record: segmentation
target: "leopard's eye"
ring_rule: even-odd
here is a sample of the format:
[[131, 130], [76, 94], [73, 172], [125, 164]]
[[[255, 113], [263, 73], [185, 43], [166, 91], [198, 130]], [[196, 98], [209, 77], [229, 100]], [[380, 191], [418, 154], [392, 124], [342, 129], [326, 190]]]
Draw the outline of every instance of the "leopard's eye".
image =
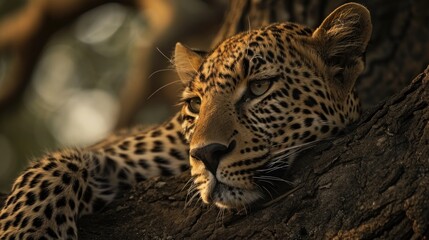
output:
[[271, 81], [270, 79], [267, 79], [263, 80], [259, 80], [251, 81], [248, 88], [251, 94], [252, 94], [255, 96], [260, 96], [267, 92], [271, 85]]
[[198, 114], [200, 110], [201, 103], [201, 99], [199, 97], [196, 97], [192, 98], [187, 101], [188, 103], [188, 107], [189, 111], [195, 114]]

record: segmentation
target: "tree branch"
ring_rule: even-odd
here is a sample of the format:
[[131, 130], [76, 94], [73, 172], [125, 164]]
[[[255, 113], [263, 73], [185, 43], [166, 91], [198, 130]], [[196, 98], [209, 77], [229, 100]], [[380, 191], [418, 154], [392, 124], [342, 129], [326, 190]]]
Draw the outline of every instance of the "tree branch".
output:
[[200, 239], [263, 239], [267, 238], [284, 239], [342, 239], [346, 238], [357, 239], [418, 239], [429, 235], [429, 151], [429, 67], [401, 92], [367, 112], [356, 127], [347, 134], [332, 141], [326, 141], [320, 144], [314, 149], [303, 154], [287, 174], [296, 183], [292, 190], [283, 189], [278, 200], [247, 213], [219, 212], [216, 208], [203, 206], [197, 201], [191, 201], [185, 209], [188, 190], [184, 187], [189, 178], [189, 172], [176, 177], [152, 179], [142, 183], [130, 194], [110, 206], [102, 213], [86, 217], [79, 222], [79, 239], [150, 239], [171, 237], [175, 239], [189, 238]]

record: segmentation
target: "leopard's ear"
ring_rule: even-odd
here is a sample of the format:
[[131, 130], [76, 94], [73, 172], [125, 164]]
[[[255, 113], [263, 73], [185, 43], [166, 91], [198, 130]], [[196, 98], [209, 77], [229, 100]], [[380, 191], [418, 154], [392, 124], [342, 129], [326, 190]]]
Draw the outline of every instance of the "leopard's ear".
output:
[[204, 58], [205, 52], [200, 51], [196, 51], [184, 46], [180, 43], [177, 43], [175, 48], [174, 59], [174, 64], [177, 72], [180, 78], [185, 84], [189, 82], [197, 72]]
[[334, 10], [314, 32], [312, 36], [314, 40], [314, 46], [325, 64], [328, 68], [328, 75], [331, 87], [334, 97], [340, 101], [344, 101], [353, 88], [357, 77], [361, 74], [364, 69], [365, 59], [364, 55], [372, 32], [371, 16], [367, 8], [359, 4], [353, 3], [349, 3], [341, 6]]

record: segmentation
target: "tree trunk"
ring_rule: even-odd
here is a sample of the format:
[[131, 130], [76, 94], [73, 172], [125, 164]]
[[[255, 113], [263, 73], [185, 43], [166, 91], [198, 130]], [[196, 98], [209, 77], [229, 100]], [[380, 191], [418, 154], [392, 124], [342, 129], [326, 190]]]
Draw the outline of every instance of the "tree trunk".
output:
[[290, 170], [288, 174], [295, 184], [293, 188], [279, 193], [276, 199], [258, 209], [237, 213], [221, 211], [213, 207], [207, 207], [196, 201], [190, 201], [186, 208], [188, 172], [177, 177], [152, 179], [142, 183], [129, 194], [114, 203], [101, 213], [85, 217], [79, 221], [79, 239], [181, 239], [185, 238], [204, 239], [306, 239], [346, 238], [371, 239], [377, 238], [388, 239], [416, 239], [429, 238], [429, 66], [425, 72], [419, 75], [411, 84], [398, 94], [368, 111], [354, 129], [334, 140], [322, 142], [315, 148], [304, 153]]
[[[202, 239], [302, 239], [350, 238], [369, 239], [377, 238], [390, 239], [410, 239], [429, 238], [429, 67], [409, 85], [396, 95], [367, 111], [357, 125], [346, 134], [334, 140], [322, 142], [317, 147], [302, 154], [287, 174], [294, 183], [293, 187], [282, 187], [274, 200], [256, 209], [238, 213], [220, 210], [214, 207], [208, 207], [195, 200], [188, 202], [186, 183], [190, 176], [186, 173], [176, 177], [151, 179], [142, 183], [131, 192], [108, 207], [101, 213], [85, 217], [79, 221], [79, 239], [181, 239], [185, 238]], [[399, 47], [392, 47], [398, 51], [388, 63], [374, 59], [374, 65], [381, 70], [383, 65], [390, 65], [378, 72], [389, 73], [392, 69], [391, 65], [402, 66], [398, 69], [411, 68], [412, 64], [396, 64], [402, 59], [401, 49], [407, 49], [407, 41], [401, 39]], [[226, 37], [245, 26], [247, 13], [252, 9], [236, 3], [237, 7], [242, 9], [241, 17], [232, 19], [218, 34]], [[386, 78], [378, 78], [377, 69], [366, 74], [372, 81], [396, 78], [396, 74], [380, 75]], [[386, 39], [381, 43], [387, 43], [390, 39]], [[250, 1], [255, 3], [264, 1]], [[427, 41], [423, 53], [428, 45]]]

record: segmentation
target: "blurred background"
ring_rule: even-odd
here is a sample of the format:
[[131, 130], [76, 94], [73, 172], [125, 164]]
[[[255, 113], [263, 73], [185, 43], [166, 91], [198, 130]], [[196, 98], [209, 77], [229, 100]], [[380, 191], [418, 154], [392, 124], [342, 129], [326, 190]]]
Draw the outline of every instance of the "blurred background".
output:
[[[151, 124], [163, 121], [174, 112], [174, 103], [180, 93], [181, 85], [179, 81], [169, 85], [177, 79], [170, 61], [174, 45], [178, 41], [197, 48], [206, 49], [216, 33], [224, 14], [225, 2], [191, 0], [121, 1], [107, 3], [100, 1], [96, 4], [78, 0], [72, 1], [31, 1], [18, 0], [14, 1], [0, 1], [0, 192], [7, 192], [13, 179], [28, 164], [28, 160], [41, 156], [44, 152], [70, 146], [86, 146], [100, 140], [112, 131], [138, 123], [143, 124]], [[121, 108], [124, 103], [128, 108]]]
[[[238, 32], [257, 28], [270, 22], [291, 21], [301, 23], [314, 28], [335, 8], [349, 1], [342, 0], [176, 0], [4, 0], [0, 2], [0, 192], [7, 192], [13, 180], [29, 161], [40, 156], [45, 152], [67, 147], [86, 146], [97, 142], [113, 131], [139, 124], [152, 124], [162, 122], [176, 110], [175, 104], [181, 91], [182, 87], [172, 67], [171, 56], [176, 42], [181, 42], [193, 48], [208, 50], [222, 40]], [[372, 15], [373, 33], [367, 53], [366, 69], [356, 85], [366, 110], [400, 90], [429, 64], [429, 0], [355, 0], [368, 7]]]

